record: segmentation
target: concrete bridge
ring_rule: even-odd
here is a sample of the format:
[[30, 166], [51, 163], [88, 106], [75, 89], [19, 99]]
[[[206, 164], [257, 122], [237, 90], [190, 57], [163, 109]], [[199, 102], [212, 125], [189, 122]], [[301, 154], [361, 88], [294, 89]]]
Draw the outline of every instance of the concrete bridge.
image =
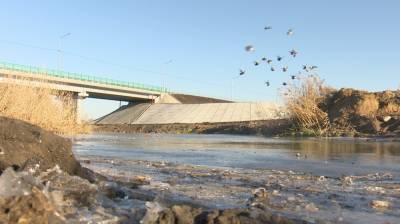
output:
[[169, 92], [165, 88], [137, 83], [115, 80], [82, 74], [42, 68], [31, 66], [27, 66], [4, 62], [0, 62], [0, 74], [1, 82], [10, 82], [17, 83], [22, 85], [43, 84], [47, 87], [57, 90], [75, 93], [80, 98], [92, 98], [113, 100], [133, 102], [138, 101], [151, 102], [155, 100], [163, 93]]
[[161, 95], [168, 92], [166, 88], [143, 84], [109, 79], [89, 75], [62, 71], [31, 66], [22, 65], [4, 62], [0, 62], [0, 82], [5, 83], [11, 83], [30, 86], [43, 86], [52, 89], [61, 91], [70, 92], [75, 100], [75, 104], [77, 109], [77, 117], [79, 117], [80, 106], [80, 101], [86, 98], [92, 98], [112, 100], [132, 102], [146, 102], [150, 103], [158, 101]]

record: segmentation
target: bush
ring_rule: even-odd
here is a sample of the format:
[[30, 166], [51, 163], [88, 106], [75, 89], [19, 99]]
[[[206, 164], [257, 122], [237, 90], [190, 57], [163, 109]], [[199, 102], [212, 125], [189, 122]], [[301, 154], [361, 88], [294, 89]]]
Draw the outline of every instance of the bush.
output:
[[298, 78], [300, 79], [294, 83], [289, 84], [284, 90], [283, 95], [284, 101], [290, 117], [292, 120], [297, 130], [307, 130], [317, 135], [325, 135], [330, 126], [329, 118], [327, 113], [320, 109], [320, 105], [324, 98], [329, 93], [330, 89], [326, 87], [321, 79], [317, 76], [313, 75], [308, 75], [310, 76]]

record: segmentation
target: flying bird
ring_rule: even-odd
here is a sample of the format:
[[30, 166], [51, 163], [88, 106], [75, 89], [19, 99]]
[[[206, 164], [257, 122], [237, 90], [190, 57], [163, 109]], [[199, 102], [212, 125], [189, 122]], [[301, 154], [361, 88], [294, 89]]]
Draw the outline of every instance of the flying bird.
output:
[[309, 69], [309, 70], [313, 70], [319, 68], [317, 66], [313, 65], [314, 66], [310, 66]]
[[254, 61], [254, 65], [257, 66], [259, 65], [259, 62], [258, 61]]
[[266, 80], [265, 85], [270, 86], [270, 82], [268, 80], [267, 82]]
[[254, 46], [252, 45], [247, 45], [245, 48], [246, 51], [249, 52], [254, 52], [255, 50]]
[[268, 58], [264, 57], [260, 60], [265, 61], [267, 61], [267, 59]]
[[268, 30], [272, 29], [272, 26], [266, 26], [265, 25], [264, 30]]
[[272, 68], [270, 69], [271, 71], [275, 71], [274, 67], [270, 67]]
[[268, 64], [271, 64], [272, 62], [271, 58], [270, 60], [269, 58], [267, 61]]
[[303, 65], [303, 70], [307, 72], [309, 72], [309, 70], [307, 66], [308, 65]]
[[282, 66], [282, 71], [285, 72], [287, 72], [288, 68], [287, 66], [283, 67]]
[[277, 61], [281, 61], [283, 58], [284, 57], [278, 56], [277, 57]]
[[291, 78], [293, 80], [295, 80], [297, 77], [294, 75], [292, 75]]
[[289, 36], [293, 35], [294, 33], [293, 29], [289, 29], [286, 34]]
[[298, 53], [295, 49], [291, 49], [293, 50], [289, 51], [290, 55], [294, 57], [296, 57]]
[[287, 86], [287, 83], [285, 82], [282, 83], [283, 86]]
[[240, 69], [239, 72], [239, 74], [240, 76], [245, 74], [245, 70]]

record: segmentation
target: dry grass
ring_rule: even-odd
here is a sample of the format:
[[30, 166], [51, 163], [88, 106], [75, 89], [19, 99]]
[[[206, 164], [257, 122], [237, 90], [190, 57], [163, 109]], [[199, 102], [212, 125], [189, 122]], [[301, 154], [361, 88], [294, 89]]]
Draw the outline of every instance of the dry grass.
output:
[[330, 125], [328, 114], [320, 109], [319, 105], [324, 98], [328, 90], [321, 79], [317, 76], [311, 75], [300, 79], [294, 83], [289, 84], [282, 94], [289, 114], [295, 125], [298, 130], [305, 131], [310, 134], [315, 135], [325, 135]]
[[62, 93], [54, 91], [46, 87], [46, 85], [28, 86], [19, 85], [12, 83], [2, 83], [0, 86], [0, 116], [3, 116], [18, 119], [37, 125], [47, 130], [62, 133], [69, 134], [79, 132], [84, 132], [88, 131], [85, 125], [76, 124], [75, 107], [70, 93]]

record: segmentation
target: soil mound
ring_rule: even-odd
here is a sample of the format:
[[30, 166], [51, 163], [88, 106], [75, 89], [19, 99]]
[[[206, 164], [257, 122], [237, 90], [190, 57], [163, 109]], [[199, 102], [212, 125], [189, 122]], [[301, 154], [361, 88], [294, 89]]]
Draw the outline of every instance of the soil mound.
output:
[[34, 125], [21, 121], [4, 117], [0, 117], [0, 174], [9, 167], [13, 167], [16, 170], [23, 170], [33, 172], [37, 172], [44, 171], [57, 165], [64, 171], [72, 175], [77, 175], [86, 176], [82, 173], [86, 172], [75, 158], [71, 149], [71, 144], [70, 140], [61, 137], [44, 130]]
[[392, 133], [396, 134], [400, 133], [400, 91], [370, 92], [344, 88], [332, 93], [326, 98], [321, 107], [328, 115], [333, 128], [350, 131], [353, 130], [360, 133], [373, 134], [388, 134]]

